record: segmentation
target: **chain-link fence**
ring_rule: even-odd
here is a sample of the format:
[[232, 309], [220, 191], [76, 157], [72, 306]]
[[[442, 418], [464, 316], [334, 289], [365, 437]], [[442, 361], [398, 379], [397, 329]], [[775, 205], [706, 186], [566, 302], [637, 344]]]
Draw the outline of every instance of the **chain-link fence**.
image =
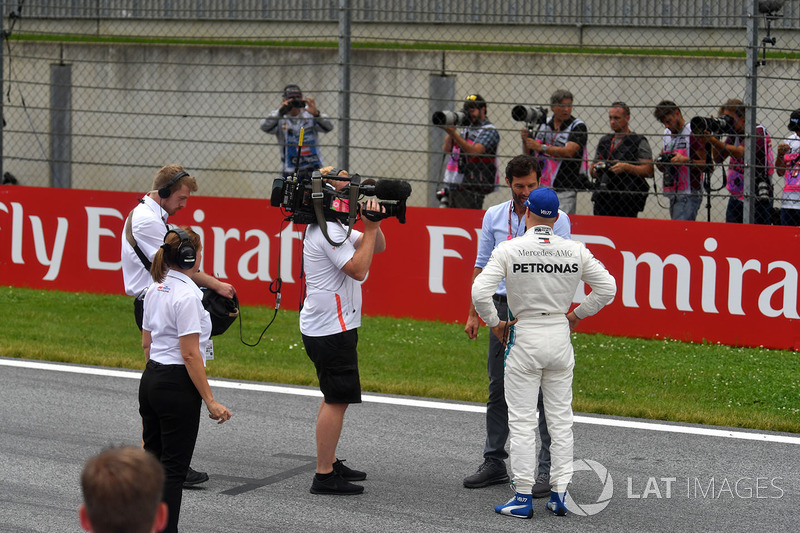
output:
[[[2, 2], [7, 43], [3, 50], [3, 169], [23, 185], [146, 191], [157, 168], [168, 162], [181, 163], [198, 176], [201, 195], [268, 198], [273, 178], [283, 171], [277, 133], [291, 134], [291, 122], [271, 128], [261, 122], [282, 106], [284, 86], [296, 83], [320, 114], [329, 116], [333, 130], [318, 129], [313, 136], [324, 164], [342, 165], [364, 176], [405, 179], [413, 183], [412, 205], [437, 205], [450, 157], [443, 150], [446, 131], [432, 124], [432, 112], [461, 110], [465, 96], [479, 94], [485, 99], [487, 117], [501, 137], [496, 151], [501, 177], [507, 161], [523, 152], [523, 133], [529, 125], [512, 117], [514, 106], [542, 107], [553, 120], [552, 94], [563, 89], [573, 94], [571, 114], [585, 124], [585, 167], [598, 157], [635, 164], [647, 158], [640, 141], [645, 140], [654, 160], [666, 148], [675, 148], [676, 135], [665, 142], [665, 125], [653, 115], [658, 102], [675, 101], [687, 125], [693, 117], [717, 115], [726, 100], [741, 99], [745, 118], [753, 115], [771, 137], [771, 154], [791, 135], [787, 125], [795, 107], [800, 51], [800, 8], [797, 1], [786, 2], [612, 1], [404, 1], [164, 0], [46, 0]], [[664, 194], [664, 173], [655, 169], [652, 175], [605, 181], [614, 194], [596, 188], [603, 185], [603, 173], [588, 176], [578, 189], [575, 213], [592, 215], [605, 194], [606, 209], [622, 209], [641, 202], [640, 217], [669, 218], [670, 196]], [[737, 123], [742, 135], [734, 135], [722, 149], [723, 163], [706, 166], [692, 147], [689, 196], [702, 198], [697, 220], [724, 221], [738, 164], [738, 149], [750, 130]], [[609, 141], [611, 102], [624, 102], [630, 112], [629, 129], [642, 137], [619, 158], [607, 150], [621, 146], [622, 132]], [[756, 175], [771, 178], [773, 208], [792, 207], [797, 192], [772, 170], [769, 157], [755, 157]], [[531, 150], [545, 161], [570, 139], [552, 133], [541, 136], [551, 155], [537, 145]], [[486, 196], [483, 208], [508, 198], [507, 188]], [[747, 16], [759, 4], [773, 11]], [[765, 61], [756, 68], [752, 60], [755, 52]]]

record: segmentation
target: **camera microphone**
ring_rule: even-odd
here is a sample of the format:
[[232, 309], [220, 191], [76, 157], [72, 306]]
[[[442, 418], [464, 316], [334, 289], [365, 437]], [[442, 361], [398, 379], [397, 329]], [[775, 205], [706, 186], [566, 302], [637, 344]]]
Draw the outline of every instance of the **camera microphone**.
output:
[[375, 194], [379, 199], [386, 200], [398, 200], [396, 201], [406, 200], [411, 194], [412, 190], [411, 186], [407, 181], [397, 180], [379, 180], [375, 186]]
[[281, 207], [284, 196], [283, 192], [285, 180], [281, 178], [277, 178], [273, 181], [273, 185], [270, 200], [270, 205], [274, 207]]

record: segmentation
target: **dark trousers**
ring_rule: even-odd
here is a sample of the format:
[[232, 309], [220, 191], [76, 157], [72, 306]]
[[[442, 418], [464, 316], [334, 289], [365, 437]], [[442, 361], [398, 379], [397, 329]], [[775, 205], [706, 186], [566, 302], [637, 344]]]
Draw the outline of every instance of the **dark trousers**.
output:
[[800, 226], [800, 209], [796, 209], [782, 208], [780, 211], [780, 215], [781, 225], [786, 226]]
[[[767, 200], [756, 200], [754, 203], [754, 224], [772, 225], [772, 208], [771, 201]], [[726, 223], [743, 223], [743, 201], [731, 197], [728, 202], [726, 212]]]
[[201, 398], [184, 365], [162, 365], [149, 361], [140, 381], [139, 396], [139, 412], [142, 418], [144, 448], [155, 455], [160, 461], [165, 471], [165, 482], [163, 500], [168, 505], [169, 513], [168, 525], [164, 532], [173, 533], [178, 531], [177, 527], [180, 511], [183, 483], [186, 477], [193, 453], [199, 428]]
[[[500, 340], [489, 330], [489, 352], [488, 356], [489, 394], [486, 421], [487, 436], [484, 449], [484, 458], [503, 460], [508, 459], [508, 454], [505, 450], [505, 445], [509, 435], [508, 420], [508, 409], [504, 392], [505, 350]], [[538, 426], [541, 443], [538, 459], [538, 474], [550, 474], [550, 437], [547, 427], [543, 403], [541, 388], [538, 393], [538, 403], [537, 407], [539, 415]], [[503, 321], [508, 319], [508, 303], [495, 296], [494, 303], [499, 316]]]

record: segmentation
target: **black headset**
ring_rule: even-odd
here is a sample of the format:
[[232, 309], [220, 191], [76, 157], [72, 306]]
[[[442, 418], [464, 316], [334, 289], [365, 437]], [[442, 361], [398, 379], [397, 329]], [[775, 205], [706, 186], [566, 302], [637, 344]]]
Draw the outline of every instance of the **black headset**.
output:
[[179, 171], [173, 176], [167, 184], [162, 187], [158, 189], [158, 194], [160, 198], [164, 199], [168, 198], [171, 194], [171, 189], [178, 181], [181, 177], [189, 176], [189, 173], [183, 171]]
[[[190, 237], [186, 231], [179, 227], [173, 225], [165, 235], [162, 247], [165, 254], [170, 254], [173, 263], [179, 268], [185, 270], [191, 269], [195, 265], [196, 259], [196, 250], [191, 241]], [[176, 234], [180, 240], [177, 250], [174, 253], [171, 246], [165, 241], [170, 233]]]

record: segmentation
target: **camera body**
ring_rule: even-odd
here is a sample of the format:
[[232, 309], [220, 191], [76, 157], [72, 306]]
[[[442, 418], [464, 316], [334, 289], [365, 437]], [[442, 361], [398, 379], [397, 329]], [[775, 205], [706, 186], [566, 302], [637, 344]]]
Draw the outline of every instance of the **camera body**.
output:
[[690, 127], [693, 134], [701, 134], [707, 131], [716, 136], [724, 135], [733, 133], [733, 127], [734, 119], [727, 114], [723, 114], [718, 117], [693, 117], [690, 122]]
[[672, 152], [666, 151], [657, 157], [655, 162], [658, 164], [665, 164], [670, 163], [675, 156], [676, 154]]
[[609, 186], [610, 176], [612, 175], [611, 168], [617, 161], [603, 160], [595, 164], [594, 169], [596, 174], [595, 183], [595, 189], [599, 191], [609, 191]]
[[462, 110], [458, 111], [437, 111], [432, 114], [432, 122], [434, 126], [469, 126], [471, 122], [469, 115], [466, 111]]
[[[337, 191], [334, 187], [326, 183], [320, 184], [321, 215], [327, 221], [347, 222], [350, 214], [350, 200], [354, 196], [350, 193], [354, 187], [358, 195], [358, 200], [368, 196], [377, 196], [379, 204], [386, 212], [362, 211], [360, 203], [353, 207], [356, 211], [371, 220], [378, 220], [396, 216], [401, 223], [406, 223], [407, 198], [411, 195], [411, 186], [408, 182], [400, 180], [382, 180], [376, 183], [362, 184], [358, 173], [348, 177], [338, 176], [333, 179], [344, 181], [350, 181], [349, 185]], [[276, 178], [273, 182], [270, 204], [274, 207], [281, 207], [287, 214], [287, 219], [296, 224], [309, 224], [318, 222], [317, 211], [314, 201], [313, 180], [323, 180], [319, 171], [314, 171], [310, 179], [293, 176], [285, 178]]]
[[[677, 173], [678, 169], [671, 165], [669, 165], [663, 169], [663, 185], [665, 189], [670, 189], [675, 187], [677, 180]], [[666, 151], [657, 157], [655, 162], [662, 165], [671, 163], [676, 154], [674, 152]]]
[[292, 98], [288, 103], [289, 108], [301, 108], [301, 109], [306, 107], [306, 102], [304, 99], [300, 98]]

